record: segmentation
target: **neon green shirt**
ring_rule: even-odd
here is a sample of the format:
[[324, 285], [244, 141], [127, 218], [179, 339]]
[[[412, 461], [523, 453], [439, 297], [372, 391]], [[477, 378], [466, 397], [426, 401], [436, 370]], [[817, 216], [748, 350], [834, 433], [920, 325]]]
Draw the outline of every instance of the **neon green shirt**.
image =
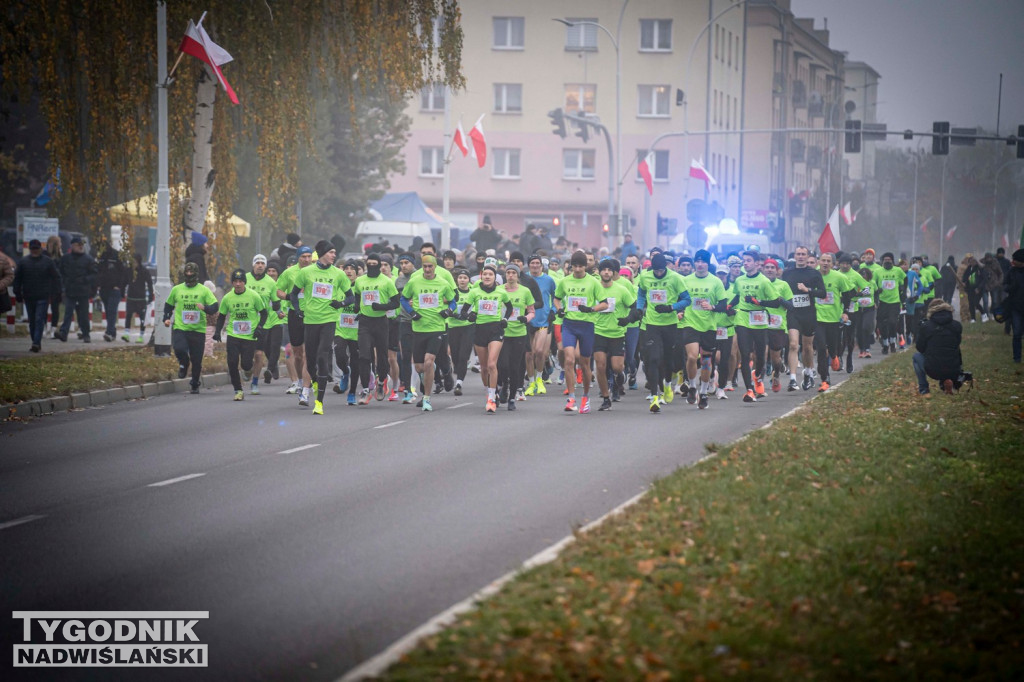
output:
[[766, 307], [746, 302], [744, 297], [751, 296], [760, 301], [771, 300], [777, 298], [775, 288], [765, 275], [759, 272], [753, 278], [745, 273], [735, 280], [731, 290], [734, 297], [739, 297], [736, 307], [737, 313], [734, 320], [734, 325], [756, 329], [767, 328], [769, 324], [768, 310]]
[[662, 314], [655, 310], [655, 306], [662, 304], [673, 305], [678, 301], [679, 295], [687, 290], [685, 279], [677, 273], [671, 270], [667, 270], [664, 276], [660, 279], [655, 276], [651, 269], [641, 271], [636, 281], [638, 292], [638, 299], [644, 298], [644, 313], [643, 320], [646, 325], [667, 326], [678, 326], [678, 317], [675, 310]]
[[516, 318], [527, 315], [529, 306], [535, 306], [535, 299], [529, 289], [522, 284], [518, 284], [515, 291], [509, 291], [507, 283], [500, 288], [505, 290], [506, 294], [513, 306], [513, 311], [508, 323], [505, 333], [505, 337], [510, 337], [517, 338], [526, 336], [527, 332], [526, 324], [518, 321]]
[[595, 334], [612, 339], [623, 338], [626, 333], [626, 327], [618, 326], [618, 320], [628, 315], [636, 300], [636, 296], [628, 280], [624, 281], [610, 281], [608, 286], [601, 285], [604, 299], [608, 302], [608, 308], [601, 312], [596, 314], [595, 329]]
[[304, 320], [306, 324], [324, 324], [338, 321], [338, 311], [330, 305], [332, 301], [342, 301], [352, 286], [345, 272], [333, 266], [326, 268], [315, 265], [301, 270], [294, 278], [294, 286], [302, 290], [304, 297]]
[[228, 315], [227, 334], [240, 339], [254, 340], [253, 332], [259, 323], [259, 312], [266, 309], [266, 305], [262, 297], [255, 290], [246, 289], [239, 295], [232, 289], [222, 299], [219, 306], [219, 312], [223, 315]]
[[589, 322], [594, 322], [596, 313], [582, 313], [576, 307], [582, 305], [593, 307], [603, 300], [603, 289], [599, 281], [587, 275], [580, 278], [570, 275], [559, 280], [556, 286], [555, 299], [564, 303], [565, 319]]
[[[783, 305], [777, 308], [769, 310], [769, 320], [768, 329], [775, 329], [788, 330], [787, 310]], [[774, 280], [769, 280], [776, 291], [776, 297], [786, 301], [792, 301], [793, 295], [790, 284], [779, 277]]]
[[832, 269], [827, 275], [822, 272], [822, 278], [825, 285], [826, 294], [825, 298], [815, 298], [816, 319], [820, 322], [833, 323], [840, 322], [843, 313], [842, 298], [843, 293], [853, 289], [854, 285], [840, 272]]
[[284, 322], [272, 308], [272, 303], [279, 300], [276, 295], [277, 287], [277, 282], [268, 275], [264, 274], [263, 278], [257, 279], [249, 271], [246, 275], [246, 288], [258, 292], [264, 300], [267, 307], [268, 313], [267, 321], [264, 326], [268, 329], [279, 325]]
[[684, 278], [686, 286], [691, 296], [691, 305], [686, 308], [682, 326], [703, 332], [717, 329], [717, 314], [712, 311], [703, 309], [700, 302], [706, 302], [713, 307], [726, 298], [727, 294], [724, 286], [719, 278], [710, 273], [703, 277], [699, 277], [694, 273]]
[[443, 333], [446, 329], [445, 318], [441, 317], [441, 312], [447, 309], [451, 301], [455, 298], [454, 287], [449, 284], [447, 280], [439, 275], [429, 280], [422, 276], [415, 278], [411, 277], [402, 291], [402, 296], [409, 300], [411, 307], [420, 314], [421, 318], [412, 320], [411, 327], [414, 332], [438, 332]]
[[906, 274], [901, 268], [894, 265], [891, 269], [887, 270], [883, 266], [874, 271], [874, 281], [879, 291], [879, 302], [882, 303], [892, 304], [900, 302], [900, 291], [904, 285], [906, 280]]
[[496, 286], [492, 292], [486, 292], [479, 286], [474, 286], [464, 295], [460, 296], [460, 305], [470, 304], [470, 312], [476, 311], [477, 315], [475, 323], [479, 325], [499, 321], [504, 318], [505, 306], [509, 301], [508, 295], [502, 286]]
[[392, 279], [382, 274], [372, 278], [365, 274], [358, 277], [352, 285], [359, 302], [359, 313], [365, 317], [384, 317], [388, 311], [372, 310], [372, 303], [386, 303], [399, 293]]
[[166, 302], [174, 306], [173, 323], [172, 328], [183, 331], [193, 331], [205, 333], [207, 321], [205, 306], [217, 303], [216, 297], [211, 290], [202, 284], [198, 283], [190, 287], [183, 282], [171, 288]]

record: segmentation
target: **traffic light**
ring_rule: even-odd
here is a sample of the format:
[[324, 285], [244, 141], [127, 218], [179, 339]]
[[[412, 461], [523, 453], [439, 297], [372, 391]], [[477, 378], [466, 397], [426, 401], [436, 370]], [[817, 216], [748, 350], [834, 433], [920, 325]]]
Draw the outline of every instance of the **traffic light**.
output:
[[567, 135], [565, 121], [562, 108], [558, 108], [548, 112], [548, 116], [551, 122], [554, 127], [552, 132], [564, 139]]
[[932, 151], [933, 155], [949, 155], [950, 137], [949, 139], [950, 126], [950, 122], [934, 122], [933, 125]]
[[861, 149], [861, 126], [862, 122], [859, 120], [846, 120], [845, 146], [845, 153], [860, 153]]
[[552, 223], [553, 227], [558, 228], [560, 225], [560, 218], [556, 216], [552, 219]]
[[580, 138], [584, 143], [588, 142], [589, 138], [589, 126], [584, 122], [577, 122], [578, 129], [575, 135]]
[[1017, 130], [1016, 151], [1016, 159], [1024, 159], [1024, 125], [1019, 125]]
[[785, 242], [785, 216], [768, 216], [768, 232], [770, 241], [774, 243], [780, 243]]
[[610, 230], [609, 222], [608, 224], [607, 222], [603, 224], [602, 229], [602, 230], [605, 235], [609, 234]]

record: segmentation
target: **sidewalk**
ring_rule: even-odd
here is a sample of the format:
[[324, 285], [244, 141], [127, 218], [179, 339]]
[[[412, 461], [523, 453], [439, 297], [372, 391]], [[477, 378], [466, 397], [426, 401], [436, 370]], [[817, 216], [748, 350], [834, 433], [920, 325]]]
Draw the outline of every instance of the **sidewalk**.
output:
[[[133, 330], [131, 343], [127, 343], [119, 337], [110, 342], [103, 341], [103, 329], [98, 332], [94, 329], [91, 335], [92, 343], [85, 343], [77, 337], [75, 332], [70, 333], [66, 342], [50, 338], [47, 334], [43, 337], [40, 354], [30, 352], [31, 340], [29, 336], [6, 336], [0, 337], [0, 359], [10, 359], [49, 354], [85, 351], [95, 351], [116, 348], [124, 348], [137, 347], [144, 345], [135, 343], [137, 332]], [[152, 328], [147, 328], [147, 342]], [[123, 333], [123, 329], [118, 329], [119, 334]]]

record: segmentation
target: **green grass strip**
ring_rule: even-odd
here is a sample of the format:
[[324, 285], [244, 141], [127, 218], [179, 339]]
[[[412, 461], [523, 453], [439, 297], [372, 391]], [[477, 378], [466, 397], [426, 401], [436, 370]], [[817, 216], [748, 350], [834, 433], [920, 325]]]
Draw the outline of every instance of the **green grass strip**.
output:
[[970, 326], [964, 336], [965, 365], [977, 377], [973, 391], [919, 398], [908, 351], [856, 373], [837, 391], [819, 397], [798, 413], [729, 446], [709, 445], [719, 456], [660, 480], [640, 503], [580, 538], [554, 562], [527, 572], [444, 632], [429, 637], [385, 675], [390, 680], [477, 679], [538, 680], [905, 679], [1019, 679], [1023, 668], [1024, 554], [1024, 375], [1010, 360], [1009, 339], [996, 324]]

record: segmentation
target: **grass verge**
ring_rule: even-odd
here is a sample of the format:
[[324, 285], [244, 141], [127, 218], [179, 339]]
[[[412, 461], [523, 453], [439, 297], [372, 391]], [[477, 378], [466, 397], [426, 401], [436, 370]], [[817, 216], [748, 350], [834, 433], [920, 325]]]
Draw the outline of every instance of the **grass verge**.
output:
[[[0, 361], [0, 403], [10, 403], [78, 392], [131, 385], [177, 378], [178, 365], [173, 357], [157, 358], [150, 347], [124, 348], [51, 354]], [[214, 358], [204, 358], [203, 374], [227, 371], [223, 350], [218, 350]]]
[[1022, 453], [1024, 373], [1010, 362], [1009, 340], [995, 324], [970, 327], [964, 336], [965, 365], [977, 377], [974, 391], [919, 398], [908, 352], [856, 373], [837, 391], [818, 398], [800, 412], [719, 451], [717, 457], [658, 481], [640, 504], [581, 537], [554, 562], [526, 573], [446, 631], [426, 639], [384, 676], [392, 680], [473, 679], [795, 679], [1017, 679], [1024, 668], [1021, 621], [1024, 604], [1024, 457]]

